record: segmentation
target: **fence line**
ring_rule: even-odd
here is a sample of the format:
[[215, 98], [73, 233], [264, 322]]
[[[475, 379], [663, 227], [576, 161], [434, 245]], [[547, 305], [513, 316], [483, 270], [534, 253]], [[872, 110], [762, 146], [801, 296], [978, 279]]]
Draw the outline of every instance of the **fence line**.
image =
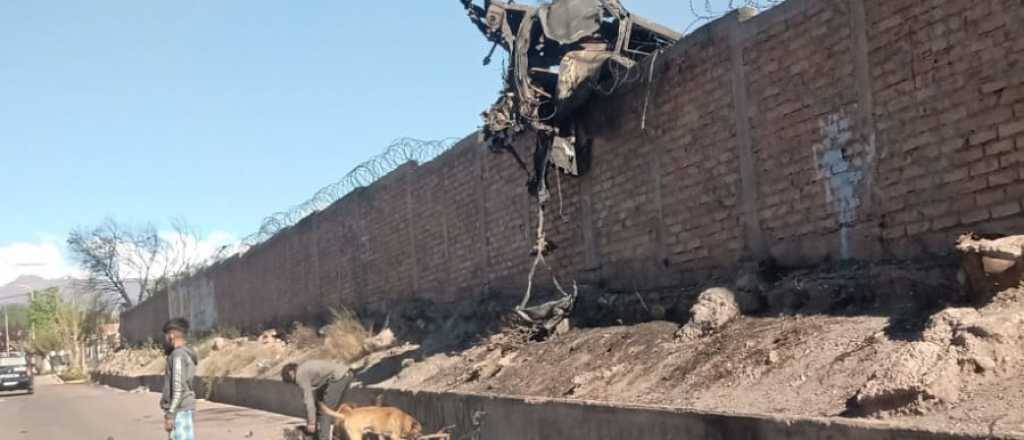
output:
[[[746, 7], [752, 8], [758, 11], [764, 11], [784, 2], [786, 0], [728, 0], [727, 2], [707, 0], [689, 0], [690, 11], [694, 15], [695, 19], [685, 28], [683, 33], [686, 34], [692, 31], [701, 25], [719, 18], [739, 8]], [[714, 5], [725, 3], [721, 8]]]
[[360, 164], [339, 180], [320, 189], [309, 199], [287, 210], [277, 212], [265, 218], [258, 230], [242, 239], [240, 252], [265, 241], [281, 231], [295, 224], [308, 215], [326, 208], [355, 189], [368, 186], [400, 166], [409, 162], [426, 162], [438, 156], [455, 145], [458, 139], [450, 138], [439, 140], [423, 140], [405, 137], [393, 141], [384, 152]]

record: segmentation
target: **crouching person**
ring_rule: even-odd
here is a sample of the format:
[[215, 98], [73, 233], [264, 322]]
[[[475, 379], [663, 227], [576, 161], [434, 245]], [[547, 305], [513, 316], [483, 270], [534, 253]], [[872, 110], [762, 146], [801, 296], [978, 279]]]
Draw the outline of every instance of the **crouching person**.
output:
[[323, 360], [310, 360], [299, 364], [291, 363], [284, 366], [281, 373], [283, 382], [294, 384], [301, 389], [306, 410], [306, 432], [310, 435], [316, 434], [318, 440], [328, 440], [332, 438], [333, 420], [331, 416], [317, 413], [317, 401], [323, 402], [327, 406], [333, 409], [338, 407], [354, 377], [351, 367], [343, 363]]
[[176, 318], [168, 321], [163, 327], [166, 362], [162, 396], [160, 402], [161, 408], [164, 412], [164, 428], [169, 434], [169, 440], [194, 440], [193, 413], [195, 409], [196, 397], [193, 388], [193, 383], [198, 357], [194, 350], [188, 347], [186, 338], [189, 328], [188, 320]]

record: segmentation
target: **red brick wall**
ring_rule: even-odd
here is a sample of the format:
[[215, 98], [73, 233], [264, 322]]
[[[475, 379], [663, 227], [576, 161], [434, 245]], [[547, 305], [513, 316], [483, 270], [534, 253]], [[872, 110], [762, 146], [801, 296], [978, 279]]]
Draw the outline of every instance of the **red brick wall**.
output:
[[[581, 117], [581, 128], [593, 139], [593, 164], [588, 176], [550, 178], [551, 197], [546, 218], [548, 238], [559, 246], [549, 260], [562, 279], [630, 289], [672, 286], [735, 265], [739, 260], [773, 257], [787, 265], [807, 265], [844, 259], [930, 258], [948, 253], [958, 232], [1019, 232], [1024, 181], [1020, 174], [1024, 148], [1024, 10], [1016, 0], [791, 0], [755, 17], [735, 13], [703, 27], [635, 71], [631, 81], [609, 96], [597, 96]], [[431, 163], [407, 165], [238, 257], [212, 267], [219, 324], [249, 328], [315, 317], [341, 305], [379, 307], [414, 297], [449, 303], [490, 288], [520, 291], [525, 285], [538, 213], [524, 189], [526, 176], [509, 155], [491, 154], [470, 137]], [[518, 150], [526, 156], [533, 141], [525, 136]]]
[[947, 248], [949, 236], [959, 230], [980, 230], [988, 232], [1021, 232], [1020, 198], [1024, 195], [1024, 182], [1020, 176], [1024, 145], [1024, 26], [1024, 10], [1019, 1], [994, 0], [927, 2], [896, 1], [868, 2], [870, 61], [875, 105], [880, 158], [878, 166], [882, 236], [893, 252], [907, 256]]

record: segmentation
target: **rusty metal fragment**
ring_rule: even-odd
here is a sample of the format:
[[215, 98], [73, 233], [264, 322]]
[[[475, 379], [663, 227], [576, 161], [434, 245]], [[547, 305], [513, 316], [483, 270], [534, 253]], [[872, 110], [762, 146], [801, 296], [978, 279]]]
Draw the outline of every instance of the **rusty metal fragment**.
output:
[[[622, 83], [627, 72], [641, 60], [678, 40], [680, 34], [631, 14], [616, 0], [559, 0], [537, 7], [496, 0], [485, 0], [481, 7], [472, 0], [461, 0], [471, 21], [494, 46], [491, 52], [499, 46], [510, 54], [503, 91], [495, 104], [483, 114], [484, 126], [481, 132], [482, 141], [493, 151], [514, 151], [512, 145], [519, 134], [528, 130], [535, 132], [538, 141], [534, 156], [545, 160], [535, 160], [529, 185], [532, 194], [540, 192], [540, 168], [552, 163], [564, 172], [574, 175], [586, 173], [586, 148], [580, 148], [585, 136], [576, 123], [576, 114], [596, 89], [609, 93]], [[526, 163], [517, 157], [518, 162], [526, 169]], [[483, 62], [490, 63], [490, 53]]]

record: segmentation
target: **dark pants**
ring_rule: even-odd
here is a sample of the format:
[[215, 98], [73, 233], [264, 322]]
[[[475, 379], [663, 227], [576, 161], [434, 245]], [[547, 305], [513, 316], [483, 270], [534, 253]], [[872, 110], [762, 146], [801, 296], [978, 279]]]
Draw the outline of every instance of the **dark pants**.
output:
[[[321, 388], [320, 393], [320, 401], [332, 409], [337, 409], [341, 402], [353, 379], [353, 374], [349, 373], [342, 378], [338, 380], [330, 382]], [[335, 421], [333, 417], [323, 414], [319, 414], [318, 419], [317, 436], [318, 440], [331, 440]]]

